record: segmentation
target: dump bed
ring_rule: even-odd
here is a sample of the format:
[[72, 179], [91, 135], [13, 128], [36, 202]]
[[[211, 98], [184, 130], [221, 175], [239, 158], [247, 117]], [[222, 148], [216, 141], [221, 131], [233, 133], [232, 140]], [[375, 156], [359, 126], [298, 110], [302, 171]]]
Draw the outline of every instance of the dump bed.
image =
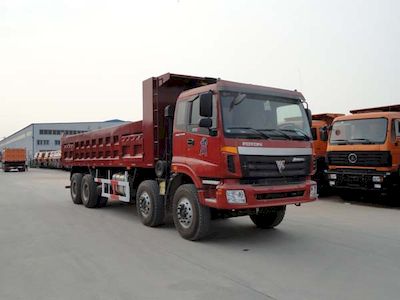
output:
[[400, 112], [400, 104], [395, 104], [397, 105], [391, 105], [378, 107], [359, 109], [355, 110], [351, 110], [350, 113], [355, 114], [365, 113], [376, 112]]
[[106, 167], [122, 167], [126, 168], [137, 167], [151, 168], [158, 159], [165, 159], [166, 129], [166, 125], [164, 121], [164, 110], [166, 106], [171, 105], [175, 106], [176, 100], [182, 91], [209, 84], [215, 83], [217, 79], [202, 77], [197, 77], [167, 73], [161, 76], [149, 78], [143, 82], [143, 121], [132, 122], [113, 127], [70, 136], [64, 136], [61, 141], [62, 145], [62, 162], [64, 166], [69, 167], [77, 166]]
[[68, 136], [62, 138], [62, 155], [63, 165], [68, 167], [79, 166], [106, 166], [125, 167], [142, 166], [143, 162], [143, 141], [142, 122], [135, 122], [85, 133], [76, 135]]
[[22, 148], [7, 148], [3, 150], [2, 157], [2, 161], [3, 163], [8, 162], [25, 162], [26, 160], [26, 150]]
[[330, 125], [336, 117], [344, 116], [344, 114], [338, 113], [323, 113], [319, 114], [316, 114], [312, 115], [312, 120], [321, 121], [326, 122], [327, 125]]

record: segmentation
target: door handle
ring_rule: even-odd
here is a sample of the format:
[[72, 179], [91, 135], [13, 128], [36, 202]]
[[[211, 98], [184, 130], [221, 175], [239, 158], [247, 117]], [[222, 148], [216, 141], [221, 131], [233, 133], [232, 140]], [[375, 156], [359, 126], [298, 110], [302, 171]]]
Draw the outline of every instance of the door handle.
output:
[[187, 144], [193, 146], [195, 143], [194, 139], [187, 139]]

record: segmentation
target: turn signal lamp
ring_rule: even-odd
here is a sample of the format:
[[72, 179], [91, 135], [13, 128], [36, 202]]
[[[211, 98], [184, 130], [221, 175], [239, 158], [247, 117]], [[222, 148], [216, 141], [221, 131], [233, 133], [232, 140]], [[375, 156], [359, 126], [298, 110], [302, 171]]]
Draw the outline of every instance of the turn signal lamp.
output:
[[238, 154], [238, 150], [237, 147], [231, 146], [224, 146], [221, 148], [221, 152], [225, 152], [234, 154]]

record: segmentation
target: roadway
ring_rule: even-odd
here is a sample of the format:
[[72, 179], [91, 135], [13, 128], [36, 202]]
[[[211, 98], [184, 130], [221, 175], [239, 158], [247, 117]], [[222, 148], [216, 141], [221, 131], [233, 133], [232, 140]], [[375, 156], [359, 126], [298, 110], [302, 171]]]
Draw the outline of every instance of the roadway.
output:
[[182, 239], [171, 225], [155, 228], [149, 228], [142, 225], [137, 217], [134, 206], [116, 203], [100, 209], [88, 209], [80, 205], [73, 205], [65, 185], [69, 184], [67, 172], [56, 170], [32, 169], [24, 173], [0, 173], [0, 299], [183, 299], [398, 299], [400, 294], [400, 209], [359, 203], [346, 203], [336, 197], [330, 197], [298, 207], [290, 206], [285, 219], [279, 227], [273, 230], [260, 230], [255, 228], [248, 217], [214, 221], [213, 234], [206, 241], [190, 242]]

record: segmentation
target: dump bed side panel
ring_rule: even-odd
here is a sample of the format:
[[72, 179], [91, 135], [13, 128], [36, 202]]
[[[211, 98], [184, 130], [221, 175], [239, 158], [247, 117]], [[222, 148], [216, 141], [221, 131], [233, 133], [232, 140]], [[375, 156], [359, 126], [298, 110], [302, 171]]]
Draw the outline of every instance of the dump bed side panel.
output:
[[139, 121], [99, 130], [76, 135], [62, 137], [62, 161], [64, 166], [69, 167], [77, 166], [98, 167], [122, 167], [126, 168], [135, 167], [145, 167], [143, 163], [143, 141], [142, 122]]

